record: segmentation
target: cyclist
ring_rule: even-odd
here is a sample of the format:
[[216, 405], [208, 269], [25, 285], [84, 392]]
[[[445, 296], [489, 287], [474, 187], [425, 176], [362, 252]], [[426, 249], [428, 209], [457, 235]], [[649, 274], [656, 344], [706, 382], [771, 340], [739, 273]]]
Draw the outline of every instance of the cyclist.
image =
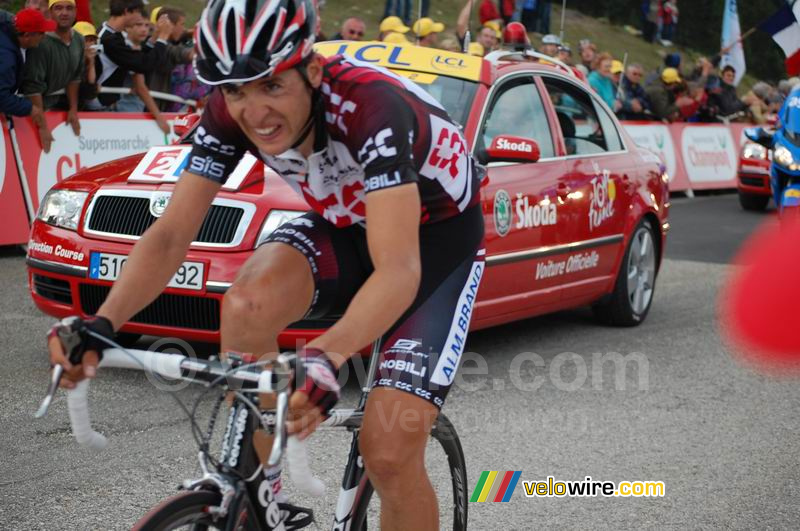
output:
[[[292, 395], [290, 432], [306, 437], [313, 431], [339, 397], [338, 367], [377, 337], [384, 337], [383, 359], [366, 407], [359, 443], [367, 473], [380, 497], [383, 529], [438, 529], [438, 509], [423, 461], [426, 440], [458, 367], [473, 304], [483, 270], [483, 218], [479, 202], [480, 177], [460, 131], [437, 101], [411, 82], [384, 69], [346, 57], [323, 58], [312, 51], [318, 20], [312, 0], [211, 0], [196, 29], [196, 70], [202, 81], [215, 87], [195, 134], [193, 149], [165, 212], [137, 242], [120, 277], [95, 316], [84, 318], [84, 326], [107, 337], [159, 295], [183, 260], [217, 191], [247, 150], [259, 157], [303, 196], [313, 210], [279, 227], [245, 264], [222, 301], [221, 352], [276, 356], [278, 333], [296, 320], [343, 314], [337, 323], [298, 352], [298, 368], [308, 376]], [[69, 364], [59, 341], [50, 334], [51, 361], [67, 367], [66, 388], [84, 376], [94, 376], [99, 344], [95, 339], [84, 341], [85, 356], [80, 367]], [[275, 470], [265, 471], [279, 491]]]

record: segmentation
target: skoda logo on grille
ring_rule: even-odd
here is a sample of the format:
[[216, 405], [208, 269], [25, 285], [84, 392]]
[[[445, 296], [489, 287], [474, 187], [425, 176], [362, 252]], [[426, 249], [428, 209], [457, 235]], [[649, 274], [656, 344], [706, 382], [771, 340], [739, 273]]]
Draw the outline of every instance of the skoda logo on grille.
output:
[[170, 197], [170, 193], [155, 193], [151, 196], [149, 209], [151, 214], [155, 217], [160, 217], [164, 212], [168, 204]]

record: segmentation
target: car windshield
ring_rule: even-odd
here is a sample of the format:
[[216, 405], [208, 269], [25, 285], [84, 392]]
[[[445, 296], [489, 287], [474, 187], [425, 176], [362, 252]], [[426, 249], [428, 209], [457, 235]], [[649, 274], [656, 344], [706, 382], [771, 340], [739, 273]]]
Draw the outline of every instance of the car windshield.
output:
[[423, 88], [437, 100], [441, 103], [451, 118], [463, 127], [467, 121], [477, 87], [476, 82], [444, 76], [440, 76], [421, 73], [412, 73], [404, 72], [410, 79]]

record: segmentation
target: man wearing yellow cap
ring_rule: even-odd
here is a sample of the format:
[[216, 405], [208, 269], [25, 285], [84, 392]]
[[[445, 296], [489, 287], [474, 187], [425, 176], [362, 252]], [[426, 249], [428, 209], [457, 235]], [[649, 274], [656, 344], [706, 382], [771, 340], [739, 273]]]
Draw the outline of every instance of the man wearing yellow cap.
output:
[[411, 30], [410, 28], [404, 24], [400, 17], [396, 16], [388, 16], [382, 20], [379, 27], [380, 34], [378, 40], [384, 40], [387, 35], [391, 33], [395, 33], [404, 34]]
[[[481, 27], [476, 34], [472, 34], [472, 41], [479, 43], [484, 51], [484, 55], [497, 48], [502, 33], [498, 22], [491, 20], [487, 20]], [[456, 27], [456, 35], [463, 51], [465, 37], [469, 24], [469, 19], [472, 12], [472, 4], [473, 0], [467, 0], [458, 17]], [[470, 52], [471, 56], [476, 54]]]
[[417, 45], [427, 47], [435, 47], [438, 38], [438, 34], [442, 32], [445, 28], [444, 24], [433, 21], [431, 18], [425, 17], [418, 20], [413, 24], [412, 29], [418, 38]]
[[[49, 0], [49, 12], [56, 25], [55, 33], [47, 33], [38, 47], [30, 50], [27, 55], [21, 92], [31, 100], [33, 105], [45, 111], [51, 109], [68, 110], [67, 120], [76, 135], [80, 135], [80, 126], [77, 114], [78, 108], [78, 91], [84, 67], [84, 37], [72, 28], [76, 18], [76, 9], [75, 0]], [[44, 152], [49, 152], [53, 138], [43, 118], [35, 123], [39, 129], [40, 138]], [[54, 95], [53, 92], [65, 90], [66, 95]]]
[[650, 101], [653, 114], [664, 121], [675, 121], [680, 115], [678, 106], [676, 104], [676, 91], [682, 86], [682, 81], [679, 73], [675, 68], [669, 67], [663, 70], [659, 79], [648, 86], [645, 90], [647, 96]]

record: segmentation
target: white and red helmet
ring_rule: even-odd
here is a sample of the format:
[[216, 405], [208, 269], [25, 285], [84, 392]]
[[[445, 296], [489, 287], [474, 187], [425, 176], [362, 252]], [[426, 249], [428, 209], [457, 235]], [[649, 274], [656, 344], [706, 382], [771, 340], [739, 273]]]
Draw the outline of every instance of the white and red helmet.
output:
[[297, 65], [312, 52], [318, 25], [316, 9], [314, 0], [211, 0], [203, 11], [195, 30], [196, 55], [194, 65], [198, 78], [206, 84], [243, 83], [267, 76], [275, 75]]

